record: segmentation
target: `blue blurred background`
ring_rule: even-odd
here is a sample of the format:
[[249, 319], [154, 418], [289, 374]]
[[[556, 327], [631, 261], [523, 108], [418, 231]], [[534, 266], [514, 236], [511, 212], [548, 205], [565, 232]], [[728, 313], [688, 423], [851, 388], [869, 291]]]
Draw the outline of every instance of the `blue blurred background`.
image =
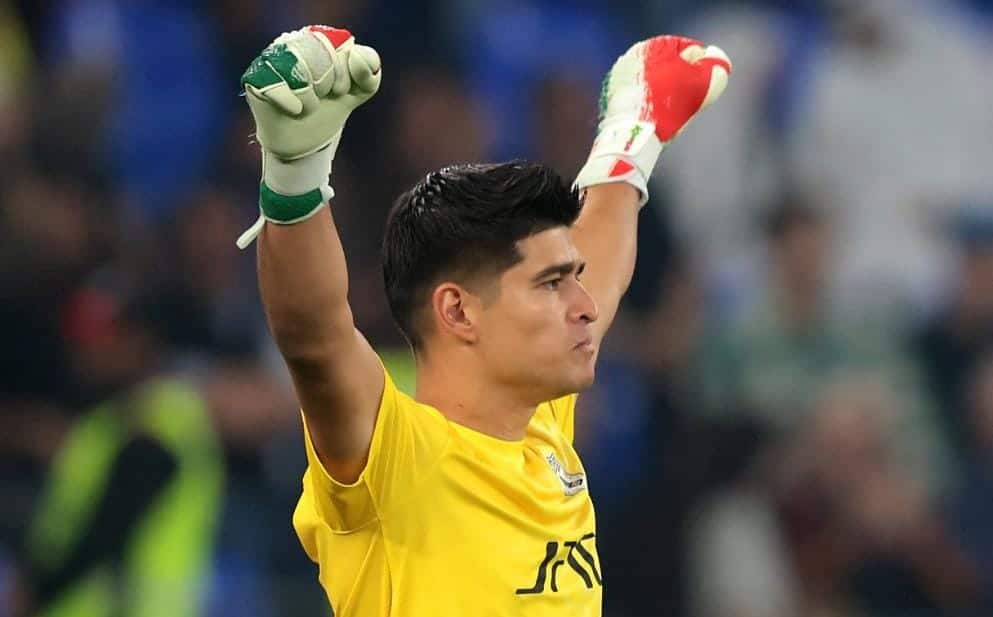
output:
[[597, 385], [580, 399], [577, 437], [596, 503], [607, 617], [812, 617], [993, 615], [993, 82], [993, 2], [986, 0], [611, 1], [519, 0], [212, 0], [0, 0], [0, 560], [0, 615], [319, 616], [331, 612], [289, 522], [305, 465], [297, 408], [284, 367], [267, 335], [254, 280], [254, 253], [237, 251], [233, 240], [255, 217], [259, 155], [237, 79], [248, 62], [278, 33], [309, 23], [344, 24], [383, 55], [385, 79], [379, 96], [352, 116], [335, 163], [336, 215], [349, 258], [352, 306], [361, 328], [409, 385], [410, 365], [387, 311], [377, 256], [383, 223], [393, 197], [428, 171], [450, 163], [523, 157], [545, 161], [570, 178], [580, 169], [593, 136], [599, 81], [615, 57], [640, 37], [674, 31], [721, 45], [736, 63], [726, 96], [664, 153], [642, 221], [638, 272], [601, 359]]

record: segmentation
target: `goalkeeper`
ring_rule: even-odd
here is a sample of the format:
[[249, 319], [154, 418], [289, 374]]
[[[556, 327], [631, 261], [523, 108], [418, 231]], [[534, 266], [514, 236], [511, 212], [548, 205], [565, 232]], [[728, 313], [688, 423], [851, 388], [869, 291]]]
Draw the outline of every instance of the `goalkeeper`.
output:
[[270, 328], [290, 370], [302, 406], [308, 466], [293, 523], [338, 617], [393, 615], [452, 617], [470, 615], [600, 616], [603, 580], [596, 545], [595, 518], [582, 465], [573, 447], [573, 416], [577, 393], [592, 384], [598, 349], [633, 273], [638, 210], [648, 201], [648, 179], [661, 152], [695, 114], [722, 94], [732, 66], [723, 52], [690, 39], [662, 36], [637, 43], [618, 59], [604, 81], [598, 136], [572, 190], [548, 167], [520, 162], [453, 166], [431, 173], [396, 201], [386, 225], [382, 259], [387, 297], [394, 318], [413, 349], [417, 373], [416, 397], [400, 393], [369, 343], [354, 326], [344, 254], [334, 223], [329, 172], [348, 114], [376, 93], [382, 76], [379, 56], [342, 29], [312, 26], [279, 37], [249, 66], [242, 79], [263, 153], [259, 221], [237, 241], [243, 248], [257, 237], [259, 287]]

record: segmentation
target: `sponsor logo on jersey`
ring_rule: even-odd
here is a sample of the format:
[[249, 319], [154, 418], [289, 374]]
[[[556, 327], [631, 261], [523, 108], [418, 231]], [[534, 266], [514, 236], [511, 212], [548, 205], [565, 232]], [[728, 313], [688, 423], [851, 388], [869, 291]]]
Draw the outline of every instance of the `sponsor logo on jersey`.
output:
[[557, 458], [554, 453], [548, 453], [545, 458], [548, 463], [562, 484], [564, 491], [567, 496], [571, 496], [587, 489], [587, 484], [585, 473], [571, 473], [565, 470], [563, 466]]
[[593, 589], [594, 585], [602, 587], [601, 574], [597, 565], [595, 539], [595, 533], [588, 533], [576, 540], [560, 542], [551, 540], [546, 544], [544, 556], [538, 566], [534, 584], [528, 587], [514, 590], [517, 595], [528, 595], [559, 592], [560, 570], [561, 566], [568, 565], [567, 576], [578, 577], [587, 589]]

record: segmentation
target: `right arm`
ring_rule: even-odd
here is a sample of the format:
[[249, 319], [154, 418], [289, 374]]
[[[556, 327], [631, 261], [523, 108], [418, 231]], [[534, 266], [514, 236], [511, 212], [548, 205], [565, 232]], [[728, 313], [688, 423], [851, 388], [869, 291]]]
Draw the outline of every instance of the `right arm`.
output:
[[354, 325], [352, 313], [347, 301], [348, 285], [346, 264], [340, 240], [329, 208], [323, 208], [306, 221], [292, 225], [267, 225], [260, 236], [258, 246], [258, 275], [260, 292], [270, 329], [290, 371], [315, 448], [322, 463], [335, 480], [345, 483], [356, 481], [365, 464], [384, 383], [383, 368], [374, 350]]
[[334, 479], [347, 484], [357, 480], [365, 467], [384, 385], [384, 370], [376, 354], [356, 328], [347, 300], [348, 284], [344, 253], [327, 202], [333, 195], [328, 179], [341, 131], [350, 113], [377, 92], [381, 78], [379, 57], [373, 49], [358, 45], [348, 30], [311, 26], [281, 36], [257, 57], [242, 76], [247, 101], [255, 119], [257, 140], [262, 147], [263, 163], [259, 221], [237, 241], [242, 249], [258, 236], [258, 273], [260, 293], [271, 332], [288, 365], [317, 457]]

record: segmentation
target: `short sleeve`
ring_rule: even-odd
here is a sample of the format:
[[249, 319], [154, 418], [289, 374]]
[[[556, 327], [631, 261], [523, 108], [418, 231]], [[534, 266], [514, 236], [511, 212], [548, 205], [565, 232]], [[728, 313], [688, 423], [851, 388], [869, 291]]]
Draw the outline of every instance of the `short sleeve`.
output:
[[383, 512], [413, 496], [421, 482], [438, 462], [449, 440], [449, 426], [438, 410], [418, 403], [397, 388], [389, 372], [385, 370], [384, 390], [377, 415], [366, 466], [354, 484], [344, 484], [331, 477], [318, 458], [304, 420], [304, 428], [308, 466], [304, 479], [304, 494], [300, 502], [312, 501], [314, 513], [335, 531], [349, 531], [383, 516]]
[[553, 400], [549, 402], [554, 417], [561, 430], [568, 440], [570, 444], [574, 442], [574, 422], [575, 408], [578, 397], [578, 394], [572, 394]]

